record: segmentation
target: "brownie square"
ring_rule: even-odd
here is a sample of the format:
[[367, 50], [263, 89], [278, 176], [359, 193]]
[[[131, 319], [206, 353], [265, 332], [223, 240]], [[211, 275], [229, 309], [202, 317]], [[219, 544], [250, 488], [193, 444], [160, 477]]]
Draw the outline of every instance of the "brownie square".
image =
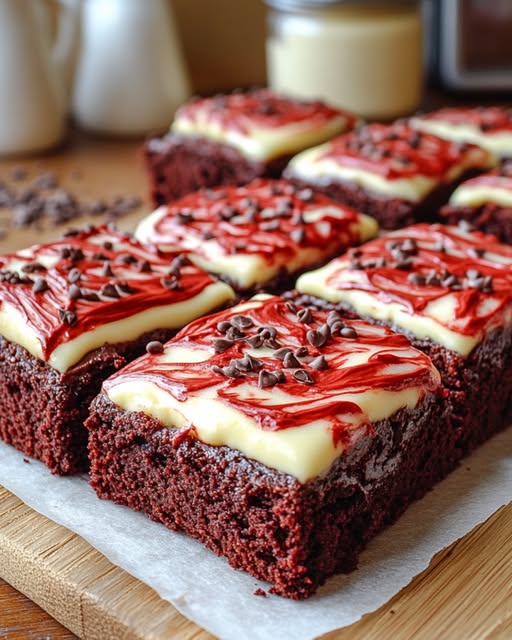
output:
[[359, 320], [345, 322], [336, 314], [297, 307], [280, 298], [260, 295], [229, 310], [193, 322], [166, 344], [162, 354], [146, 354], [107, 380], [93, 404], [86, 425], [90, 431], [91, 482], [98, 495], [139, 510], [172, 529], [183, 531], [257, 578], [271, 582], [273, 592], [296, 599], [309, 597], [331, 574], [355, 568], [360, 551], [376, 532], [395, 518], [451, 466], [445, 406], [438, 401], [439, 375], [428, 356], [412, 348], [405, 337]]
[[90, 401], [99, 391], [103, 379], [149, 348], [156, 349], [188, 321], [216, 308], [235, 296], [228, 285], [216, 281], [178, 253], [162, 256], [156, 250], [144, 247], [130, 237], [103, 226], [69, 233], [65, 238], [0, 257], [0, 437], [26, 454], [42, 460], [55, 474], [70, 474], [87, 470], [87, 433], [83, 425]]
[[330, 107], [320, 101], [303, 101], [279, 95], [267, 88], [194, 99], [178, 109], [168, 134], [148, 140], [144, 147], [144, 158], [150, 182], [150, 196], [155, 205], [163, 204], [200, 188], [222, 185], [241, 185], [259, 177], [278, 178], [291, 156], [304, 149], [321, 143], [355, 126], [357, 120], [351, 113]]
[[429, 355], [439, 370], [451, 404], [451, 430], [455, 433], [454, 458], [460, 458], [492, 434], [508, 425], [511, 417], [512, 365], [512, 248], [497, 241], [495, 237], [461, 227], [421, 224], [387, 234], [337, 258], [321, 269], [300, 276], [296, 288], [302, 295], [297, 300], [303, 304], [324, 300], [335, 308], [390, 327], [408, 336], [414, 345]]
[[497, 106], [479, 106], [475, 107], [447, 107], [412, 118], [410, 122], [412, 127], [458, 143], [473, 143], [487, 149], [500, 159], [512, 158], [512, 108]]
[[460, 181], [495, 166], [497, 161], [491, 153], [475, 145], [455, 143], [411, 128], [406, 122], [398, 121], [390, 125], [371, 124], [336, 138], [324, 144], [297, 154], [289, 163], [283, 175], [299, 186], [314, 188], [335, 199], [375, 218], [383, 229], [396, 229], [415, 222], [436, 220], [440, 206], [447, 201], [451, 193]]
[[440, 212], [441, 220], [449, 224], [467, 223], [472, 227], [487, 233], [496, 235], [499, 240], [508, 244], [512, 244], [512, 161], [504, 162], [501, 167], [487, 173], [464, 182], [455, 190], [447, 204], [443, 206]]
[[161, 251], [169, 249], [185, 251], [192, 261], [226, 281], [241, 295], [263, 290], [275, 293], [291, 288], [298, 274], [326, 262], [336, 254], [377, 234], [377, 223], [371, 218], [309, 189], [299, 189], [282, 180], [255, 180], [247, 185], [238, 187], [230, 186], [198, 191], [160, 208], [139, 223], [134, 235], [142, 242], [156, 244]]

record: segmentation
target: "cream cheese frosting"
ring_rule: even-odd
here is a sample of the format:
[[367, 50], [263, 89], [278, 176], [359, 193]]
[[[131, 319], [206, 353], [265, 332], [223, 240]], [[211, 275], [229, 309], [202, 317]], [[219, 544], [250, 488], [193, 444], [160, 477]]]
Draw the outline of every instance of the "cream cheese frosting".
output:
[[464, 356], [468, 356], [474, 348], [493, 329], [509, 325], [512, 321], [512, 248], [498, 242], [494, 237], [478, 232], [471, 232], [459, 227], [420, 224], [387, 234], [333, 260], [322, 268], [302, 275], [297, 282], [297, 291], [338, 303], [346, 303], [360, 315], [393, 324], [421, 339], [428, 338]]
[[487, 174], [473, 178], [464, 182], [454, 191], [449, 201], [449, 205], [456, 206], [477, 208], [488, 203], [492, 203], [504, 207], [512, 207], [512, 175]]
[[22, 346], [30, 353], [64, 374], [90, 351], [105, 344], [132, 341], [147, 332], [159, 329], [178, 329], [188, 322], [234, 298], [234, 293], [228, 285], [216, 281], [176, 252], [174, 267], [168, 255], [164, 257], [153, 249], [143, 247], [129, 236], [101, 226], [75, 233], [55, 242], [34, 246], [14, 254], [0, 256], [0, 336]]
[[284, 181], [270, 180], [257, 180], [242, 187], [220, 187], [215, 189], [198, 191], [168, 205], [159, 208], [138, 224], [135, 235], [141, 242], [154, 244], [164, 251], [179, 248], [187, 252], [191, 260], [207, 271], [225, 276], [238, 287], [245, 289], [267, 282], [284, 270], [293, 273], [320, 264], [345, 248], [375, 236], [378, 229], [376, 220], [310, 190], [298, 190]]
[[292, 475], [303, 483], [328, 471], [333, 462], [360, 437], [371, 432], [371, 424], [387, 418], [403, 408], [415, 408], [429, 393], [435, 393], [439, 386], [439, 374], [427, 356], [413, 348], [405, 337], [359, 320], [345, 322], [335, 313], [302, 309], [277, 297], [260, 295], [231, 309], [198, 320], [188, 325], [157, 354], [146, 354], [104, 382], [103, 390], [110, 400], [126, 411], [141, 411], [160, 420], [167, 427], [176, 430], [176, 438], [191, 437], [213, 446], [228, 446], [270, 467]]
[[268, 89], [260, 89], [244, 93], [236, 93], [193, 100], [180, 108], [176, 113], [171, 128], [172, 132], [180, 135], [202, 137], [212, 141], [229, 145], [234, 147], [250, 160], [261, 162], [267, 162], [279, 156], [295, 153], [307, 147], [318, 144], [355, 126], [357, 120], [351, 113], [330, 107], [318, 101], [302, 101], [278, 95]]
[[496, 165], [496, 158], [489, 152], [475, 146], [466, 145], [464, 148], [429, 134], [418, 132], [403, 123], [396, 123], [392, 125], [372, 124], [334, 139], [322, 145], [303, 151], [292, 158], [285, 171], [285, 177], [303, 180], [308, 183], [323, 186], [333, 182], [345, 182], [354, 184], [382, 197], [399, 198], [415, 203], [421, 201], [439, 184], [453, 182], [470, 169], [477, 168], [483, 170]]

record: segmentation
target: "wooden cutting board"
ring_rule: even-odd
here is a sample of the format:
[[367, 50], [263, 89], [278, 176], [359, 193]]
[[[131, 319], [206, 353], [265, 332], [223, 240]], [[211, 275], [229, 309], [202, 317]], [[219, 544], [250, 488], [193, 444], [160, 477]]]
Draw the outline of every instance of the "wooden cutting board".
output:
[[[113, 564], [81, 538], [30, 509], [14, 495], [0, 487], [0, 575], [15, 587], [27, 595], [78, 636], [88, 640], [166, 640], [170, 638], [184, 640], [206, 640], [213, 637], [182, 616], [169, 604], [160, 599], [154, 591]], [[465, 537], [434, 557], [429, 567], [381, 609], [349, 627], [324, 635], [324, 640], [379, 640], [442, 639], [509, 640], [512, 636], [512, 504], [503, 508]]]
[[[205, 640], [213, 637], [180, 615], [173, 607], [159, 598], [154, 591], [115, 566], [78, 536], [31, 510], [16, 497], [0, 487], [0, 576], [32, 599], [77, 635], [88, 640], [168, 640]], [[472, 639], [512, 639], [512, 504], [500, 511], [461, 540], [437, 555], [425, 571], [381, 609], [348, 628], [328, 634], [323, 639], [349, 640]], [[42, 171], [54, 171], [62, 184], [84, 199], [111, 198], [120, 195], [146, 197], [146, 183], [140, 160], [140, 142], [96, 141], [85, 136], [73, 135], [66, 147], [46, 156], [24, 160], [0, 161], [0, 181], [5, 180], [18, 165], [27, 171], [27, 181]], [[40, 229], [21, 229], [8, 227], [6, 236], [0, 240], [0, 252], [17, 249], [55, 236], [62, 231], [44, 223]], [[0, 638], [11, 640], [40, 637], [43, 629], [35, 627], [29, 637], [6, 629], [5, 614], [17, 615], [23, 604], [14, 596], [0, 599]], [[120, 225], [129, 228], [137, 217], [150, 210], [146, 203], [134, 214], [120, 220]], [[9, 214], [0, 212], [0, 227], [5, 229]]]

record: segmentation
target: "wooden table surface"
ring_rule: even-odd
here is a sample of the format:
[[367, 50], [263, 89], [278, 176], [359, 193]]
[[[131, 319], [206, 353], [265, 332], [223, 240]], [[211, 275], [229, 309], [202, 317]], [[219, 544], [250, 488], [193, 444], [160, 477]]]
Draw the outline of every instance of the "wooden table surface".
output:
[[[444, 639], [512, 639], [512, 503], [433, 559], [428, 569], [378, 611], [365, 617], [359, 622], [345, 629], [327, 634], [323, 640], [374, 640]], [[45, 170], [55, 172], [63, 186], [72, 190], [85, 200], [93, 200], [99, 197], [113, 198], [119, 195], [146, 197], [146, 185], [140, 155], [141, 141], [129, 142], [104, 141], [73, 133], [65, 147], [47, 155], [28, 159], [0, 160], [0, 182], [11, 181], [20, 166], [28, 173], [24, 181], [14, 183], [18, 189]], [[77, 637], [1, 579], [7, 576], [8, 570], [0, 563], [0, 639], [16, 640], [48, 638], [52, 640], [70, 639]], [[62, 231], [44, 223], [38, 230], [9, 227], [9, 213], [0, 211], [0, 227], [7, 231], [0, 243], [0, 252], [20, 248], [38, 240], [55, 236]], [[171, 609], [181, 621], [180, 629], [171, 637], [204, 640], [211, 636], [183, 618], [168, 605], [161, 605]], [[131, 227], [136, 218], [150, 210], [149, 204], [145, 202], [137, 212], [119, 220], [120, 226]], [[92, 637], [81, 630], [82, 637]]]

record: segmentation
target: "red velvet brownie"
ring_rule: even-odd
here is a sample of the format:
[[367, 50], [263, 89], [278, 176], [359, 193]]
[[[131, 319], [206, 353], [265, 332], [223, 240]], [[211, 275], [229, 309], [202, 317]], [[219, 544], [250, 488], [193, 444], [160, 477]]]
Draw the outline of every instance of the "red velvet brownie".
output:
[[74, 232], [59, 240], [0, 257], [0, 437], [26, 454], [42, 460], [54, 473], [65, 474], [83, 471], [87, 468], [87, 432], [83, 426], [89, 403], [99, 391], [103, 379], [143, 352], [150, 341], [167, 339], [189, 321], [220, 306], [235, 295], [227, 285], [216, 281], [179, 254], [162, 256], [155, 250], [143, 247], [133, 239], [105, 226]]
[[197, 191], [158, 209], [138, 225], [135, 235], [141, 242], [154, 244], [164, 251], [177, 248], [186, 251], [191, 260], [206, 270], [228, 281], [239, 293], [262, 289], [276, 293], [292, 286], [298, 273], [324, 263], [349, 246], [361, 243], [377, 234], [377, 223], [371, 218], [309, 189], [299, 189], [282, 180], [256, 180], [245, 186], [229, 186]]
[[495, 234], [501, 242], [512, 244], [512, 160], [502, 164], [502, 166], [492, 171], [464, 182], [454, 191], [449, 201], [440, 211], [441, 219], [449, 224], [457, 224], [464, 220], [475, 228], [485, 232]]
[[445, 108], [412, 118], [410, 122], [413, 127], [456, 142], [476, 144], [487, 149], [500, 159], [512, 158], [512, 109], [495, 106], [479, 106], [477, 107], [451, 107]]
[[414, 130], [404, 122], [397, 122], [391, 125], [371, 124], [296, 155], [290, 162], [283, 175], [301, 187], [310, 187], [376, 218], [382, 228], [392, 229], [423, 220], [431, 221], [435, 219], [439, 207], [448, 200], [450, 193], [462, 179], [483, 171], [495, 165], [496, 161], [490, 152], [474, 145], [454, 143], [429, 134]]
[[279, 298], [261, 294], [235, 307], [190, 323], [158, 353], [144, 355], [104, 382], [102, 393], [93, 401], [86, 425], [90, 431], [91, 482], [98, 495], [147, 513], [149, 517], [195, 538], [237, 567], [273, 584], [273, 592], [296, 599], [309, 597], [331, 574], [355, 569], [358, 555], [369, 539], [437, 480], [446, 466], [445, 453], [450, 451], [444, 403], [439, 402], [439, 374], [428, 356], [413, 348], [406, 337], [360, 320], [343, 321], [337, 313], [300, 308]]
[[202, 187], [230, 184], [240, 185], [259, 177], [277, 178], [292, 155], [304, 149], [323, 142], [355, 126], [357, 119], [352, 115], [318, 101], [302, 101], [279, 95], [267, 88], [191, 100], [177, 111], [169, 133], [149, 140], [144, 147], [144, 155], [150, 181], [151, 197], [155, 205], [163, 204]]
[[391, 233], [336, 258], [323, 268], [303, 275], [297, 282], [298, 292], [331, 302], [339, 310], [349, 311], [367, 319], [388, 325], [412, 339], [413, 345], [429, 354], [439, 370], [453, 406], [452, 427], [455, 437], [453, 456], [455, 461], [510, 421], [512, 379], [512, 248], [497, 241], [495, 237], [457, 227], [421, 224]]

